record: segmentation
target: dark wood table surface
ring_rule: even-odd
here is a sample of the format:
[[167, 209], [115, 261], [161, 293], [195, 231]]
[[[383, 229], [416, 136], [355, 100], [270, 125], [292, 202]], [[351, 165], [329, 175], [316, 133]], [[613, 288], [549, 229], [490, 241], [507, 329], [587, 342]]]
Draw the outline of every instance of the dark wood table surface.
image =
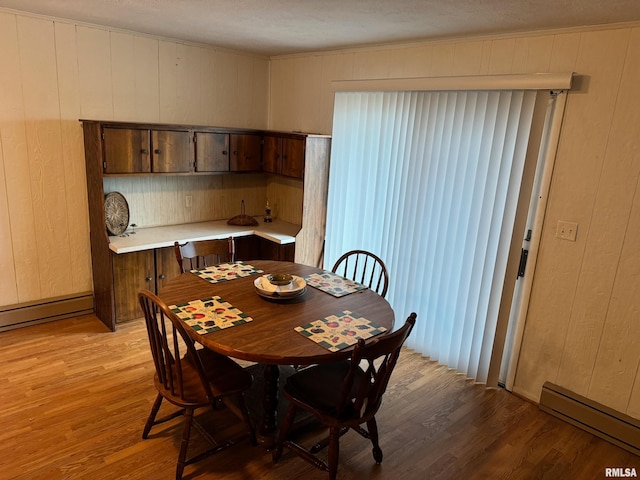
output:
[[[371, 290], [365, 290], [338, 298], [309, 286], [303, 295], [291, 299], [281, 300], [265, 298], [257, 294], [254, 285], [255, 275], [217, 283], [211, 283], [191, 273], [186, 273], [166, 283], [158, 295], [168, 306], [217, 295], [252, 318], [252, 322], [203, 335], [199, 334], [191, 328], [187, 329], [194, 340], [205, 347], [234, 358], [265, 364], [264, 417], [258, 430], [263, 442], [269, 444], [273, 439], [276, 427], [276, 413], [278, 401], [278, 365], [305, 365], [336, 361], [349, 357], [352, 347], [334, 353], [299, 334], [293, 328], [345, 311], [350, 311], [392, 331], [394, 324], [394, 313], [387, 301]], [[303, 276], [322, 270], [317, 268], [289, 262], [255, 260], [244, 262], [268, 273], [286, 273]]]

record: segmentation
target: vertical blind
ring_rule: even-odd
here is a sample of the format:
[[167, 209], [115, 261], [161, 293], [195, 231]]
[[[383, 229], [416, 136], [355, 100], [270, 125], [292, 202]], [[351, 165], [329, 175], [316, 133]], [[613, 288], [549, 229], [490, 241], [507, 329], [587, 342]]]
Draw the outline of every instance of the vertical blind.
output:
[[536, 90], [474, 91], [337, 92], [335, 98], [331, 164], [329, 182], [325, 265], [331, 265], [344, 251], [359, 248], [376, 253], [386, 262], [390, 276], [390, 288], [387, 297], [400, 322], [412, 311], [418, 312], [418, 319], [407, 346], [480, 382], [486, 382], [516, 205], [535, 104]]

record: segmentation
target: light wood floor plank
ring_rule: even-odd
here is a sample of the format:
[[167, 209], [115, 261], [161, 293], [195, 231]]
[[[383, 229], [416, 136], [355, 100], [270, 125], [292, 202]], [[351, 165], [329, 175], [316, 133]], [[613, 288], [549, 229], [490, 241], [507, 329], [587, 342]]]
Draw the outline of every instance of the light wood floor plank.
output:
[[[117, 479], [173, 479], [181, 432], [180, 418], [154, 428], [148, 441], [141, 438], [143, 426], [156, 394], [152, 383], [153, 369], [143, 321], [120, 324], [117, 332], [109, 332], [95, 316], [86, 316], [0, 333], [0, 478], [20, 480]], [[605, 479], [605, 467], [635, 468], [640, 475], [640, 458], [539, 410], [536, 406], [500, 389], [486, 389], [405, 349], [395, 371], [378, 418], [384, 461], [378, 467], [373, 461], [370, 444], [352, 431], [341, 439], [339, 478], [345, 480], [368, 479], [384, 480], [523, 479]], [[326, 475], [285, 450], [280, 462], [273, 466], [269, 452], [245, 442], [185, 469], [185, 478], [234, 480], [325, 479]], [[224, 410], [202, 416], [202, 420], [219, 426], [221, 437], [232, 432], [235, 427]], [[206, 447], [195, 431], [192, 451]], [[172, 409], [163, 404], [161, 414]]]

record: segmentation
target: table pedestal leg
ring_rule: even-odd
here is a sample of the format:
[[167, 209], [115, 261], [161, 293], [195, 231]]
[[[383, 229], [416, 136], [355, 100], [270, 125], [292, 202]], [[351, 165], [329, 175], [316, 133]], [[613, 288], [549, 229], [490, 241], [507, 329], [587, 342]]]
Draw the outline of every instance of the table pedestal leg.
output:
[[278, 392], [279, 370], [278, 365], [265, 365], [264, 372], [264, 383], [263, 412], [262, 424], [258, 430], [259, 441], [266, 447], [269, 448], [275, 444], [276, 434], [276, 420], [278, 404]]

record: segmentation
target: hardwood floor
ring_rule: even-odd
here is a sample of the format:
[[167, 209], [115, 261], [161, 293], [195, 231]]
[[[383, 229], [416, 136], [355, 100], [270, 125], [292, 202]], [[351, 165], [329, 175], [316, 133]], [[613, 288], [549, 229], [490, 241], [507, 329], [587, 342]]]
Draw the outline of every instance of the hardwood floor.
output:
[[[173, 479], [181, 431], [180, 418], [154, 428], [148, 441], [141, 438], [143, 426], [156, 394], [152, 381], [152, 363], [143, 322], [135, 321], [119, 325], [118, 331], [112, 334], [92, 315], [0, 333], [0, 427], [0, 479]], [[540, 411], [537, 407], [501, 389], [484, 389], [410, 351], [403, 351], [378, 417], [384, 460], [380, 466], [374, 464], [369, 443], [353, 432], [342, 437], [338, 478], [343, 479], [537, 479], [604, 479], [606, 467], [635, 468], [640, 475], [640, 458]], [[326, 479], [326, 475], [286, 450], [279, 464], [273, 465], [269, 452], [246, 441], [185, 469], [185, 479], [214, 478], [228, 480], [279, 479]], [[228, 417], [222, 409], [205, 419], [216, 422], [226, 434]], [[194, 430], [192, 452], [204, 445]]]

